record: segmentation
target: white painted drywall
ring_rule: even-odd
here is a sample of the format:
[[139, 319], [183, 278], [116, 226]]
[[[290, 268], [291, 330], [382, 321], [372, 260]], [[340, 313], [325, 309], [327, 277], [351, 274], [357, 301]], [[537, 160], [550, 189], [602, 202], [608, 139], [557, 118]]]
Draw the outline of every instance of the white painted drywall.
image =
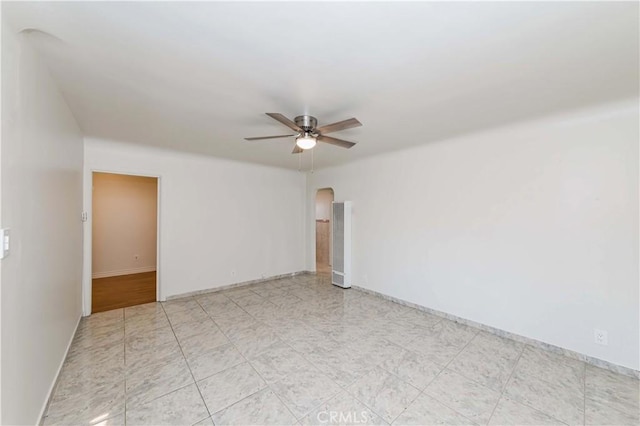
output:
[[[316, 188], [333, 187], [336, 201], [353, 200], [353, 260], [354, 284], [415, 303], [635, 369], [639, 369], [638, 180], [639, 111], [637, 98], [426, 145], [421, 147], [366, 159], [343, 166], [320, 170], [308, 175], [307, 210], [313, 212]], [[307, 267], [314, 267], [313, 216], [307, 215]], [[609, 332], [609, 346], [594, 345], [594, 327]]]
[[333, 190], [326, 188], [317, 191], [315, 209], [316, 213], [315, 220], [330, 220], [331, 216], [331, 207], [333, 200]]
[[2, 226], [11, 228], [11, 254], [2, 261], [1, 313], [2, 335], [2, 424], [37, 424], [81, 314], [82, 228], [80, 217], [82, 206], [82, 176], [83, 146], [81, 133], [68, 107], [38, 55], [21, 34], [17, 34], [3, 21], [2, 30], [2, 210]]
[[[304, 239], [305, 175], [299, 172], [141, 146], [93, 139], [85, 139], [85, 175], [84, 203], [91, 221], [91, 171], [103, 171], [159, 177], [160, 192], [159, 257], [158, 271], [160, 284], [160, 298], [242, 282], [259, 278], [304, 270]], [[85, 238], [85, 260], [90, 252], [90, 238]], [[85, 262], [85, 281], [91, 274]], [[85, 297], [85, 313], [90, 301]]]
[[93, 173], [92, 258], [92, 278], [105, 277], [152, 271], [156, 269], [157, 200], [157, 178], [107, 173]]
[[[0, 424], [2, 421], [2, 385], [1, 387], [2, 379], [2, 341], [1, 337], [2, 323], [2, 264], [0, 260]], [[0, 127], [0, 227], [2, 224], [2, 148], [2, 140], [6, 134], [3, 130], [7, 124], [3, 124]], [[4, 77], [3, 66], [10, 63], [8, 57], [7, 60], [3, 59], [0, 62], [0, 96], [4, 91], [5, 85], [1, 82]], [[0, 122], [5, 123], [5, 122], [4, 98], [0, 102]], [[2, 7], [0, 7], [0, 23], [5, 24], [2, 12]], [[14, 79], [16, 70], [14, 67], [13, 73], [9, 72], [9, 79]], [[0, 50], [4, 50], [4, 46], [0, 46]]]

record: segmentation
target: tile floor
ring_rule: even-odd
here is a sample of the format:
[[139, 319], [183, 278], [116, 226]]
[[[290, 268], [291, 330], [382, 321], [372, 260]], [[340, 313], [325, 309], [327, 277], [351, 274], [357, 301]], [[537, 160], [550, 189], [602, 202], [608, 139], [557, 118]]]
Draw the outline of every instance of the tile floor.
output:
[[330, 285], [327, 278], [304, 275], [206, 295], [127, 308], [96, 314], [82, 320], [46, 415], [44, 424], [139, 425], [383, 424], [406, 425], [450, 424], [533, 425], [552, 424], [585, 425], [639, 425], [639, 381], [530, 347], [353, 290], [344, 290]]

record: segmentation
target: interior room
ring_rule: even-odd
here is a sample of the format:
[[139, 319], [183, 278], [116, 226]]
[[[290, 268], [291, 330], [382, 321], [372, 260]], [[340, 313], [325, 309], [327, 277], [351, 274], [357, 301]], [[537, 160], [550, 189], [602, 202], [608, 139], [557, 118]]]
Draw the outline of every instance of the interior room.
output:
[[[10, 425], [354, 425], [640, 425], [639, 153], [640, 137], [639, 2], [572, 2], [2, 2], [0, 198], [0, 423]], [[96, 305], [106, 292], [127, 300]], [[129, 178], [147, 195], [115, 184]]]
[[95, 313], [153, 302], [157, 300], [156, 290], [157, 284], [157, 210], [158, 179], [153, 177], [93, 172], [91, 185], [92, 189], [92, 210], [91, 249], [92, 283], [91, 287], [92, 303], [91, 312]]

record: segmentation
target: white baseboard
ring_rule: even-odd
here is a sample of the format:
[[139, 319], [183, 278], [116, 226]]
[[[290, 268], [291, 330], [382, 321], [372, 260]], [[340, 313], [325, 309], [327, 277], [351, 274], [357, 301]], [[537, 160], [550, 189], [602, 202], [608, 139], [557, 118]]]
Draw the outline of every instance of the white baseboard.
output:
[[47, 396], [40, 412], [38, 425], [42, 425], [44, 422], [44, 417], [46, 413], [55, 389], [59, 379], [61, 370], [67, 358], [70, 349], [77, 332], [82, 316], [80, 315], [76, 324], [74, 331], [71, 336], [67, 345], [64, 355], [61, 360], [54, 379], [48, 391]]
[[218, 292], [251, 285], [269, 281], [284, 278], [308, 274], [312, 272], [304, 270], [305, 271], [299, 271], [276, 275], [258, 279], [226, 285], [218, 287], [172, 295], [166, 297], [166, 301], [189, 297]]
[[441, 311], [401, 299], [363, 287], [353, 285], [354, 289], [401, 305], [409, 307], [437, 316], [462, 324], [485, 331], [492, 334], [519, 342], [550, 352], [558, 354], [590, 364], [594, 366], [612, 371], [629, 377], [640, 378], [640, 371], [628, 367], [622, 366], [584, 354], [514, 333], [490, 326]]
[[126, 269], [116, 270], [101, 272], [92, 272], [92, 279], [126, 275], [156, 271], [156, 266], [146, 266], [144, 267], [132, 268]]

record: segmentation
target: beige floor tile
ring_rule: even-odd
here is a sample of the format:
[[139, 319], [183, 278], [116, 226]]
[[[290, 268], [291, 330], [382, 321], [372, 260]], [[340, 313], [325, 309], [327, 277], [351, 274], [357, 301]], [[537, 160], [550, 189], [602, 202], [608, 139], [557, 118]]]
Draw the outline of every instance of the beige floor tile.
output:
[[126, 378], [127, 408], [134, 407], [185, 386], [195, 382], [185, 360], [181, 357], [177, 357], [172, 360], [164, 364], [149, 364], [127, 374]]
[[308, 370], [306, 371], [296, 371], [270, 386], [271, 388], [285, 404], [298, 420], [315, 408], [338, 393], [341, 389], [326, 376], [315, 370]]
[[625, 426], [636, 426], [640, 425], [640, 412], [636, 411], [635, 413], [631, 412], [619, 411], [611, 405], [597, 400], [586, 398], [585, 405], [585, 425], [594, 426], [610, 425]]
[[499, 402], [492, 416], [489, 424], [497, 426], [504, 425], [528, 425], [532, 426], [543, 425], [565, 425], [565, 423], [559, 421], [539, 411], [512, 400], [503, 397]]
[[346, 389], [349, 393], [367, 406], [374, 412], [380, 415], [386, 422], [390, 423], [406, 409], [420, 393], [418, 389], [403, 381], [396, 376], [380, 368], [377, 368], [359, 379]]
[[449, 425], [453, 426], [474, 425], [470, 420], [426, 394], [422, 393], [409, 406], [393, 423], [393, 425], [409, 425], [413, 426], [436, 425]]
[[567, 424], [584, 424], [584, 398], [583, 389], [576, 388], [575, 384], [571, 381], [548, 381], [544, 378], [532, 376], [516, 370], [505, 389], [504, 395], [511, 399], [536, 409]]
[[131, 408], [127, 408], [126, 417], [127, 425], [155, 425], [160, 426], [165, 425], [169, 426], [178, 425], [190, 426], [209, 417], [209, 413], [195, 384], [191, 384], [143, 404]]
[[180, 341], [180, 346], [187, 360], [191, 360], [194, 358], [204, 354], [218, 347], [229, 343], [229, 339], [217, 328], [213, 328], [202, 334], [195, 335], [184, 339]]
[[245, 362], [246, 360], [233, 344], [227, 343], [216, 347], [196, 357], [188, 358], [188, 364], [195, 379], [198, 381], [205, 378]]
[[190, 309], [177, 311], [170, 311], [166, 314], [172, 326], [173, 327], [185, 323], [190, 323], [197, 322], [206, 321], [210, 319], [208, 314], [200, 307]]
[[374, 412], [348, 393], [343, 391], [314, 410], [302, 419], [300, 423], [305, 426], [310, 425], [386, 425], [387, 423]]
[[551, 383], [561, 383], [565, 386], [584, 391], [585, 379], [585, 363], [572, 359], [562, 355], [549, 352], [526, 345], [516, 367], [516, 372], [523, 376], [541, 379]]
[[127, 424], [196, 424], [212, 426], [215, 419], [222, 424], [388, 424], [466, 424], [473, 423], [510, 424], [639, 424], [638, 380], [587, 365], [579, 361], [511, 341], [355, 290], [346, 291], [331, 285], [327, 276], [300, 275], [229, 290], [104, 312], [82, 319], [60, 374], [44, 424], [124, 424], [126, 410]]
[[243, 363], [213, 375], [197, 383], [206, 405], [210, 413], [216, 413], [226, 408], [266, 387], [266, 384], [256, 371], [247, 363]]
[[189, 297], [184, 298], [176, 299], [161, 303], [167, 315], [168, 315], [179, 311], [197, 309], [201, 307], [195, 299], [195, 298]]
[[250, 360], [250, 362], [263, 379], [269, 384], [274, 383], [282, 379], [291, 373], [313, 369], [314, 367], [292, 348], [283, 342], [277, 342], [269, 347], [258, 356]]
[[428, 384], [432, 382], [441, 371], [444, 368], [431, 362], [428, 358], [417, 353], [402, 349], [399, 352], [389, 357], [379, 365], [420, 390], [424, 390]]
[[512, 373], [523, 349], [523, 345], [512, 340], [506, 339], [481, 331], [456, 357], [447, 367], [466, 377], [491, 389], [501, 392]]
[[280, 400], [270, 388], [265, 388], [221, 411], [212, 416], [215, 425], [219, 426], [228, 425], [292, 425], [297, 424], [296, 418]]
[[618, 374], [593, 366], [587, 366], [586, 371], [586, 378], [585, 389], [586, 397], [592, 400], [600, 402], [616, 410], [621, 411], [637, 418], [640, 411], [640, 380]]
[[207, 317], [196, 321], [190, 322], [186, 322], [175, 325], [172, 325], [173, 330], [175, 335], [179, 342], [181, 342], [186, 339], [193, 336], [204, 334], [214, 331], [219, 331], [218, 327], [211, 319]]
[[500, 397], [500, 393], [480, 385], [450, 370], [445, 370], [425, 389], [425, 393], [461, 414], [473, 422], [479, 424], [486, 424], [489, 420], [494, 409]]

